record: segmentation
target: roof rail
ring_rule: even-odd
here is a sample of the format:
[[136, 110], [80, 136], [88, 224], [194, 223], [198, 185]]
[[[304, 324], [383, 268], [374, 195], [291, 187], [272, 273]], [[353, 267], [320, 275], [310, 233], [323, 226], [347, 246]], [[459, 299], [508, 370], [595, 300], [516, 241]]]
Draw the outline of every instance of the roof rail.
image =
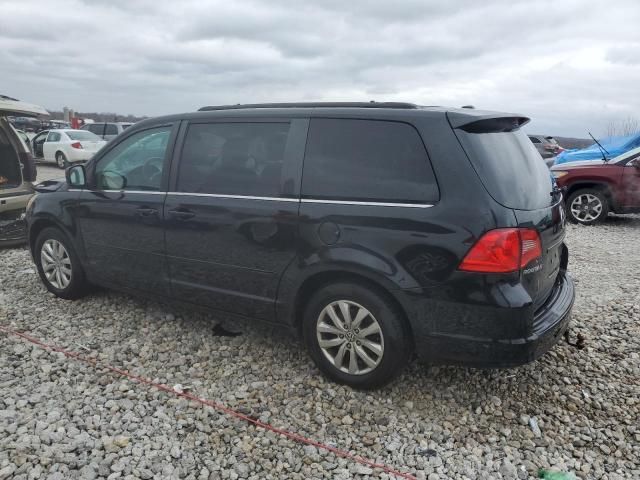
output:
[[202, 107], [197, 111], [235, 110], [242, 109], [275, 108], [378, 108], [401, 109], [418, 109], [417, 105], [411, 103], [399, 102], [311, 102], [289, 103], [273, 103], [251, 104], [222, 105], [220, 106], [206, 106]]

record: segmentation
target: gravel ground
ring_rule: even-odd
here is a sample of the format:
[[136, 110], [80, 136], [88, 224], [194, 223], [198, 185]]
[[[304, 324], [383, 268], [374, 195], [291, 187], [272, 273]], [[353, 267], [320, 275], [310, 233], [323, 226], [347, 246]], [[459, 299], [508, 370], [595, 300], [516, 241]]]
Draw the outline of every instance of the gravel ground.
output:
[[[266, 421], [377, 461], [424, 479], [532, 479], [539, 467], [573, 472], [578, 478], [640, 478], [640, 234], [640, 216], [612, 217], [603, 225], [595, 227], [570, 226], [567, 240], [571, 251], [570, 270], [578, 284], [572, 331], [585, 335], [586, 345], [582, 351], [563, 343], [532, 365], [504, 371], [487, 371], [449, 367], [431, 368], [415, 363], [393, 384], [377, 392], [363, 393], [330, 383], [321, 377], [304, 352], [300, 342], [283, 331], [262, 326], [224, 323], [225, 319], [173, 309], [113, 292], [98, 292], [76, 303], [56, 299], [41, 286], [25, 249], [0, 250], [0, 323], [166, 384], [189, 386], [192, 393], [240, 410]], [[125, 379], [102, 368], [95, 368], [0, 332], [0, 479], [133, 478], [301, 478], [390, 477], [379, 469], [371, 469], [310, 446], [305, 446], [180, 398]], [[223, 336], [213, 327], [221, 322], [241, 335]]]

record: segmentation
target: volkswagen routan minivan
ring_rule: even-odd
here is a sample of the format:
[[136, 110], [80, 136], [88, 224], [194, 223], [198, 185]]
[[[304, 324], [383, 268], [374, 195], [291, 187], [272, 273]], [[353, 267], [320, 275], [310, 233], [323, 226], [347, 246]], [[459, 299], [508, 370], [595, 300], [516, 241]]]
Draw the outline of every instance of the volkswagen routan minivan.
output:
[[575, 289], [567, 271], [568, 256], [562, 195], [522, 127], [529, 119], [519, 115], [483, 111], [373, 102], [367, 103], [274, 104], [204, 107], [200, 111], [151, 119], [130, 127], [86, 164], [67, 169], [67, 181], [52, 193], [38, 194], [28, 207], [29, 243], [38, 272], [47, 289], [61, 298], [77, 299], [93, 284], [214, 309], [234, 318], [243, 317], [286, 325], [299, 332], [317, 367], [333, 380], [359, 388], [374, 388], [391, 380], [414, 355], [431, 363], [452, 363], [483, 367], [509, 367], [533, 361], [553, 346], [568, 327]]

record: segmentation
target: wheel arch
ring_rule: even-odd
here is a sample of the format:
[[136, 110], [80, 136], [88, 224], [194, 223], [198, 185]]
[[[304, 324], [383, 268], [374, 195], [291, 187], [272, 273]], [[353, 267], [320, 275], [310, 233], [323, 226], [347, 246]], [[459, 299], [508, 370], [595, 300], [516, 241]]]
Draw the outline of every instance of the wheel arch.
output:
[[304, 309], [314, 292], [324, 286], [332, 283], [343, 282], [356, 283], [372, 290], [387, 299], [397, 309], [401, 316], [409, 338], [414, 342], [412, 325], [405, 307], [399, 298], [394, 293], [394, 289], [389, 287], [384, 280], [379, 279], [372, 275], [362, 272], [346, 269], [333, 268], [312, 273], [301, 281], [291, 296], [290, 306], [284, 314], [283, 320], [293, 327], [297, 333], [301, 334], [302, 321]]
[[579, 190], [586, 189], [594, 189], [602, 192], [607, 200], [612, 210], [613, 210], [615, 206], [614, 199], [612, 194], [611, 187], [608, 183], [601, 181], [581, 181], [579, 182], [575, 182], [569, 185], [567, 189], [566, 198], [567, 202], [571, 195], [575, 192]]
[[30, 251], [34, 255], [35, 244], [38, 237], [41, 232], [45, 229], [51, 227], [56, 228], [68, 236], [69, 235], [65, 228], [63, 228], [61, 224], [47, 217], [43, 217], [35, 220], [30, 224], [28, 232], [28, 243]]

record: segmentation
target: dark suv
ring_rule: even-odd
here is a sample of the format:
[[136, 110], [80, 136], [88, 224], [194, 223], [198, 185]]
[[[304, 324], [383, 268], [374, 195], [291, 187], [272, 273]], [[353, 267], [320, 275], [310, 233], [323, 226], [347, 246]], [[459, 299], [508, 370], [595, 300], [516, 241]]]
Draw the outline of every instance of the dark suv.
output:
[[568, 326], [574, 295], [574, 285], [566, 273], [568, 256], [562, 198], [540, 156], [520, 127], [529, 120], [521, 116], [465, 109], [428, 108], [402, 103], [350, 103], [342, 104], [283, 104], [205, 107], [201, 111], [146, 120], [131, 127], [85, 165], [67, 169], [67, 181], [56, 192], [37, 195], [27, 211], [30, 249], [45, 286], [58, 297], [76, 299], [92, 284], [208, 307], [230, 314], [283, 324], [300, 332], [315, 363], [331, 379], [364, 389], [379, 386], [398, 374], [414, 352], [425, 361], [488, 367], [514, 366], [534, 360], [553, 346]]

